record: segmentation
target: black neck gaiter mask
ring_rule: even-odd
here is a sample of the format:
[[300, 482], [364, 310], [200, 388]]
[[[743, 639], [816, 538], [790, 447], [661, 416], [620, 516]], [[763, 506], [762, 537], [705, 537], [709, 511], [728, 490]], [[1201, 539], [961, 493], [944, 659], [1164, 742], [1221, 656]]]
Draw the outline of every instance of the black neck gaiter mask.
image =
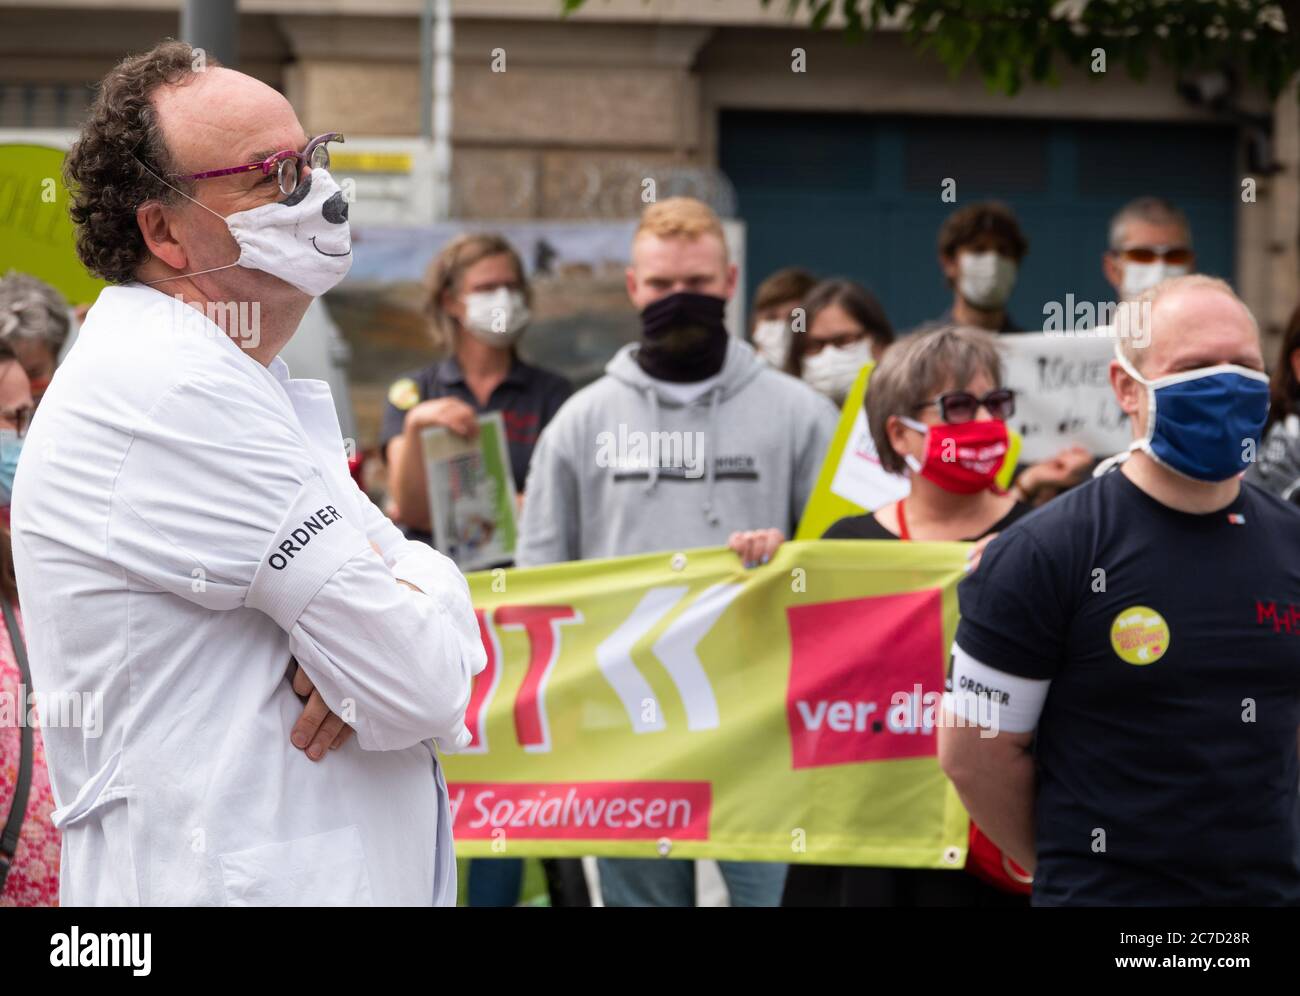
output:
[[638, 364], [646, 374], [658, 380], [683, 383], [703, 380], [718, 373], [722, 368], [727, 349], [728, 338], [723, 319], [726, 301], [721, 297], [687, 292], [677, 292], [650, 304], [641, 312], [642, 334], [640, 346], [635, 355]]

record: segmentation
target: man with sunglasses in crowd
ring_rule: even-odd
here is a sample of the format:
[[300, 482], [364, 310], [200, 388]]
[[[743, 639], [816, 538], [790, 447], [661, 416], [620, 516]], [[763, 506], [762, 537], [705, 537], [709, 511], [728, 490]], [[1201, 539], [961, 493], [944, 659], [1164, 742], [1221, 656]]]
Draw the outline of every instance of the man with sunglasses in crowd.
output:
[[1116, 292], [1117, 300], [1131, 300], [1165, 279], [1194, 272], [1195, 262], [1190, 226], [1184, 213], [1170, 202], [1155, 196], [1143, 196], [1126, 203], [1112, 218], [1109, 230], [1109, 248], [1103, 256], [1103, 273]]
[[[1131, 300], [1165, 279], [1193, 272], [1195, 260], [1188, 221], [1181, 210], [1162, 198], [1147, 196], [1132, 200], [1117, 212], [1110, 223], [1108, 251], [1103, 255], [1103, 272], [1120, 300]], [[1065, 448], [1053, 457], [1023, 471], [1015, 478], [1014, 491], [1022, 500], [1035, 505], [1042, 504], [1062, 491], [1083, 481], [1097, 461], [1080, 446]]]
[[448, 798], [433, 742], [455, 749], [470, 740], [463, 721], [472, 679], [485, 660], [465, 580], [446, 557], [405, 539], [351, 481], [332, 399], [323, 384], [291, 379], [279, 354], [312, 301], [342, 280], [352, 260], [346, 201], [328, 171], [330, 133], [310, 140], [284, 96], [251, 77], [201, 61], [186, 43], [168, 42], [119, 64], [105, 78], [66, 165], [79, 255], [89, 270], [108, 281], [32, 423], [13, 493], [14, 552], [35, 685], [45, 694], [74, 693], [88, 700], [102, 735], [47, 725], [45, 743], [64, 841], [61, 902], [73, 905], [450, 905], [456, 896]]
[[1300, 511], [1240, 479], [1256, 451], [1270, 396], [1255, 318], [1224, 281], [1189, 274], [1167, 280], [1118, 307], [1110, 383], [1135, 435], [1122, 463], [999, 534], [958, 590], [961, 614], [939, 742], [940, 760], [974, 819], [1012, 858], [1034, 873], [1033, 900], [1037, 905], [1300, 905], [1300, 811], [1297, 733], [1300, 728]]

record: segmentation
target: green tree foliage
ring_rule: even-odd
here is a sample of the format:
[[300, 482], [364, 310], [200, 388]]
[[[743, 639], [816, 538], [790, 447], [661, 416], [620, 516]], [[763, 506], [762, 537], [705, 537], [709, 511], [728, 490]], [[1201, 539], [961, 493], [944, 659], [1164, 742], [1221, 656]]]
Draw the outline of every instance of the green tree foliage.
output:
[[[1099, 51], [1104, 53], [1106, 70], [1121, 68], [1136, 79], [1144, 79], [1155, 60], [1181, 73], [1235, 66], [1275, 98], [1300, 68], [1300, 30], [1288, 31], [1288, 25], [1300, 28], [1300, 0], [937, 0], [783, 0], [789, 14], [819, 29], [835, 24], [852, 40], [885, 26], [899, 31], [916, 50], [934, 55], [954, 76], [972, 66], [991, 89], [1014, 95], [1027, 81], [1056, 84], [1061, 62], [1087, 69], [1094, 67]], [[566, 14], [586, 6], [589, 0], [561, 0]], [[765, 8], [774, 0], [757, 0]]]

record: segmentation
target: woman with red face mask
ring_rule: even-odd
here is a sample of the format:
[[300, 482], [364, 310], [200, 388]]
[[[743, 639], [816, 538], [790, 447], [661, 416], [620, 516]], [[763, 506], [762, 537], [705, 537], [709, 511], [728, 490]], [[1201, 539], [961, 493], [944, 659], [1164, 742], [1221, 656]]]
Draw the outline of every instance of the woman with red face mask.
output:
[[995, 486], [1009, 446], [1006, 420], [1014, 414], [1015, 394], [1001, 385], [1001, 365], [994, 336], [974, 328], [948, 327], [907, 338], [890, 349], [872, 375], [866, 401], [868, 423], [883, 469], [910, 477], [910, 494], [869, 514], [842, 519], [830, 527], [823, 538], [976, 541], [1000, 531], [1031, 509]]
[[[852, 539], [984, 542], [1032, 509], [997, 488], [995, 479], [1009, 449], [1006, 421], [1014, 412], [1014, 393], [1001, 386], [1001, 364], [994, 336], [981, 330], [950, 326], [904, 338], [889, 348], [871, 376], [866, 399], [867, 420], [883, 469], [911, 478], [907, 497], [867, 514], [840, 519], [825, 532], [825, 539]], [[783, 906], [1028, 906], [1029, 879], [972, 826], [967, 874], [940, 870], [792, 865], [788, 873]], [[756, 533], [733, 536], [733, 549], [758, 548], [763, 537]]]

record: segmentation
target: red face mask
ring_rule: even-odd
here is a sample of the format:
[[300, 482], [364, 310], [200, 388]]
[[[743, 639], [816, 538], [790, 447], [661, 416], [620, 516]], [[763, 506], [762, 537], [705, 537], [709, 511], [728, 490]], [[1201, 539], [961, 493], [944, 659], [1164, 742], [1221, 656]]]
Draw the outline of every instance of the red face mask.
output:
[[992, 419], [953, 424], [929, 425], [904, 417], [902, 423], [927, 435], [927, 451], [923, 464], [910, 455], [905, 456], [905, 461], [912, 470], [947, 491], [963, 494], [972, 494], [992, 487], [1008, 451], [1008, 432], [1004, 422]]

